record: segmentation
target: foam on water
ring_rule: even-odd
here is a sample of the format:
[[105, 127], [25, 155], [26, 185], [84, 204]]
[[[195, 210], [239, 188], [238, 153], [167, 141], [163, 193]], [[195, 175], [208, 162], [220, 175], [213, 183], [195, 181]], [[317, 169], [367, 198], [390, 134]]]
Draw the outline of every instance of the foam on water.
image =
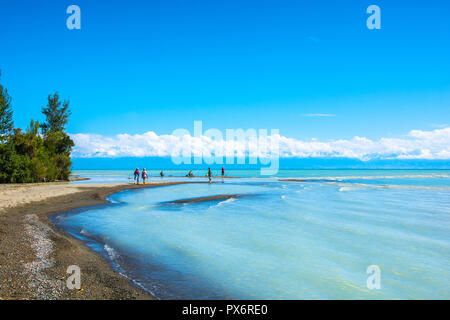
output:
[[[399, 188], [349, 182], [282, 182], [275, 180], [233, 180], [224, 183], [183, 185], [121, 192], [110, 197], [119, 204], [62, 216], [54, 220], [58, 226], [72, 230], [85, 230], [85, 235], [104, 242], [101, 247], [111, 254], [113, 263], [118, 260], [120, 271], [160, 298], [233, 299], [437, 299], [450, 298], [450, 277], [448, 267], [450, 260], [450, 190], [447, 186], [448, 181], [413, 181], [412, 189], [405, 183]], [[160, 206], [163, 202], [221, 194], [249, 194], [253, 196], [172, 206]], [[370, 290], [366, 287], [367, 269], [371, 265], [378, 265], [381, 270], [381, 290]], [[416, 178], [424, 180], [449, 178]]]
[[217, 206], [220, 206], [234, 202], [238, 199], [236, 198], [232, 198], [225, 200], [218, 203]]

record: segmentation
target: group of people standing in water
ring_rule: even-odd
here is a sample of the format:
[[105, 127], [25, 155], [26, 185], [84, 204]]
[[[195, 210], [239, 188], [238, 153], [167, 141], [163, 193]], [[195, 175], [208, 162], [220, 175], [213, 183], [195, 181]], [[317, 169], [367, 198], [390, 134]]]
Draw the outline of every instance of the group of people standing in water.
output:
[[[145, 184], [148, 177], [148, 172], [147, 174], [146, 168], [143, 168], [142, 172], [139, 171], [139, 168], [136, 168], [134, 172], [134, 183], [139, 185], [139, 181], [141, 177], [144, 185]], [[211, 168], [208, 168], [208, 172], [206, 176], [209, 178], [209, 183], [211, 183], [212, 179], [212, 173]], [[223, 179], [224, 179], [225, 171], [224, 167], [222, 167], [222, 182], [224, 182]], [[191, 170], [186, 176], [187, 177], [194, 177], [194, 175]], [[159, 176], [163, 177], [165, 176], [163, 171], [161, 171]]]
[[[139, 168], [136, 168], [134, 172], [134, 182], [135, 184], [139, 184], [140, 175]], [[148, 177], [148, 172], [147, 174], [146, 168], [144, 168], [141, 174], [142, 180], [143, 180], [143, 184], [145, 184]]]
[[[208, 172], [207, 175], [209, 179], [209, 183], [211, 183], [212, 177], [212, 173], [211, 168], [208, 168]], [[221, 173], [222, 178], [222, 182], [224, 182], [224, 180], [225, 170], [223, 166], [222, 169], [222, 175]]]

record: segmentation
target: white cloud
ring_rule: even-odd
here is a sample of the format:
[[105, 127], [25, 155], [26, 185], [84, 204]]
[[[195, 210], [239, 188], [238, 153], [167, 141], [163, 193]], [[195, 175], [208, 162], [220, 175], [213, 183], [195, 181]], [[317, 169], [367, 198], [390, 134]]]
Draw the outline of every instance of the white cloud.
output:
[[[278, 135], [270, 139], [278, 138], [279, 143], [280, 157], [344, 157], [364, 160], [377, 159], [450, 159], [450, 127], [430, 131], [412, 130], [407, 135], [400, 138], [382, 138], [378, 140], [372, 140], [357, 136], [348, 140], [320, 141], [316, 139], [309, 141], [304, 141]], [[76, 144], [73, 153], [74, 157], [156, 157], [171, 156], [173, 151], [187, 148], [193, 153], [208, 155], [221, 148], [225, 150], [231, 146], [236, 150], [247, 150], [245, 142], [231, 141], [218, 141], [206, 136], [194, 137], [190, 135], [179, 136], [171, 135], [158, 135], [151, 131], [146, 133], [133, 135], [125, 134], [120, 134], [113, 137], [91, 134], [75, 134], [71, 135]], [[261, 155], [262, 151], [256, 151]]]

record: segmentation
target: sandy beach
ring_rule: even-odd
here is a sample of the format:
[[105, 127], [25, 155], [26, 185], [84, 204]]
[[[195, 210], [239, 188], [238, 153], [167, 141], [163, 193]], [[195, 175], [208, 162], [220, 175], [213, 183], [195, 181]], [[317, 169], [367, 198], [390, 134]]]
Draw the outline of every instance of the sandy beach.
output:
[[[48, 215], [94, 205], [104, 204], [108, 195], [128, 189], [149, 188], [158, 186], [178, 184], [187, 182], [153, 182], [146, 185], [136, 185], [127, 183], [95, 184], [76, 184], [63, 183], [0, 185], [0, 299], [156, 299], [136, 286], [123, 276], [113, 271], [110, 265], [102, 255], [90, 249], [81, 241], [54, 227], [51, 223]], [[67, 269], [71, 265], [78, 265], [81, 270], [81, 290], [69, 290], [66, 285]]]

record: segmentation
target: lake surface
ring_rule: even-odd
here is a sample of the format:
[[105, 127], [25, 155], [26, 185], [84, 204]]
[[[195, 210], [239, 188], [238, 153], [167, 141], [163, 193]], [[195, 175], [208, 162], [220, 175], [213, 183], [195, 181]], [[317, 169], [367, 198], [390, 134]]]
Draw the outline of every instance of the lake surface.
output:
[[[215, 179], [220, 183], [206, 184], [188, 184], [120, 192], [111, 196], [111, 204], [80, 211], [58, 214], [52, 218], [54, 223], [105, 255], [117, 270], [160, 299], [450, 299], [450, 170], [281, 170], [278, 177], [307, 180], [298, 182], [279, 181], [275, 178], [258, 178], [257, 171], [236, 170], [228, 175], [245, 177], [241, 179]], [[86, 183], [128, 181], [129, 171], [91, 171], [75, 173], [93, 178]], [[224, 194], [239, 194], [245, 196], [198, 203], [170, 204], [169, 201]], [[366, 285], [367, 268], [375, 264], [381, 271], [380, 289], [369, 290]], [[175, 176], [182, 172], [170, 172]]]

